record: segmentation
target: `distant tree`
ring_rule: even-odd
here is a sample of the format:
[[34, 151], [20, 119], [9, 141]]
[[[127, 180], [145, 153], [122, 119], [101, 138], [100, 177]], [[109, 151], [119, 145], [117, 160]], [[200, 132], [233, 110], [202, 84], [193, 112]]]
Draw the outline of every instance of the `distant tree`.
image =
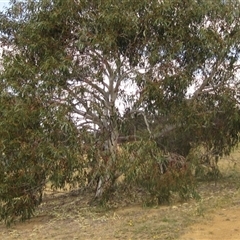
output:
[[[70, 173], [79, 155], [77, 146], [81, 146], [99, 173], [95, 175], [99, 178], [96, 197], [100, 197], [114, 182], [119, 173], [118, 166], [119, 162], [118, 145], [119, 140], [128, 140], [132, 135], [136, 138], [154, 140], [164, 150], [178, 153], [187, 156], [190, 148], [204, 144], [218, 150], [220, 154], [227, 153], [238, 143], [239, 123], [239, 70], [240, 32], [239, 17], [240, 1], [207, 0], [203, 1], [190, 0], [186, 1], [179, 0], [165, 1], [153, 0], [115, 1], [107, 0], [99, 1], [55, 0], [33, 1], [13, 1], [10, 7], [0, 18], [1, 43], [5, 50], [3, 56], [1, 77], [1, 98], [4, 102], [2, 112], [10, 118], [3, 118], [0, 131], [5, 131], [16, 123], [10, 121], [17, 115], [9, 114], [18, 106], [28, 118], [22, 118], [17, 123], [25, 128], [29, 146], [34, 143], [28, 135], [35, 137], [41, 132], [39, 142], [48, 144], [49, 135], [56, 152], [60, 151], [64, 159], [64, 164], [57, 163], [62, 158], [57, 154], [46, 151], [50, 146], [41, 147], [39, 155], [45, 160], [42, 169], [44, 176], [55, 176], [55, 172], [65, 170], [67, 164]], [[2, 161], [12, 155], [7, 156], [6, 146], [10, 147], [14, 135], [10, 138], [4, 133], [1, 137], [2, 147]], [[11, 95], [15, 102], [11, 108], [6, 107], [5, 95]], [[15, 196], [1, 197], [4, 201], [26, 195], [20, 192]], [[31, 118], [37, 125], [29, 129], [25, 123], [26, 119], [31, 122]], [[37, 104], [37, 114], [31, 112], [30, 102]], [[23, 162], [15, 156], [14, 162], [19, 162], [19, 169], [24, 168]], [[35, 170], [28, 155], [24, 159]], [[21, 132], [16, 132], [20, 138], [19, 143], [24, 142]], [[74, 155], [74, 162], [68, 161], [70, 153]], [[28, 178], [20, 180], [18, 176], [19, 184], [24, 184]], [[14, 163], [9, 171], [16, 171]], [[46, 159], [50, 159], [53, 164], [49, 166]], [[21, 153], [23, 149], [13, 146]], [[2, 171], [7, 172], [5, 166]], [[3, 182], [8, 175], [4, 175]], [[6, 186], [13, 186], [10, 182]]]

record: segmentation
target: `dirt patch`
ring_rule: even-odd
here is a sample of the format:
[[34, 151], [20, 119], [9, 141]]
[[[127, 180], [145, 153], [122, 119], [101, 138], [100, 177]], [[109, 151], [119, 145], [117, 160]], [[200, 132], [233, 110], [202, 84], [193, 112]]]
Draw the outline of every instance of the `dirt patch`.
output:
[[239, 240], [240, 238], [240, 208], [236, 208], [232, 209], [223, 209], [219, 210], [216, 214], [208, 216], [208, 220], [206, 220], [202, 223], [193, 225], [188, 229], [186, 234], [182, 235], [179, 239], [180, 240], [220, 240], [218, 239], [225, 240]]

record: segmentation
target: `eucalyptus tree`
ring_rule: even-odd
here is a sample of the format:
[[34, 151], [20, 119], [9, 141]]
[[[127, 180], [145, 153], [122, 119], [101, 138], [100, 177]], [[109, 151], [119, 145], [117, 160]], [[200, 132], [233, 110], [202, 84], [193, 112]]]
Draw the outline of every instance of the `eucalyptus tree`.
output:
[[[158, 29], [163, 34], [154, 34], [160, 38], [155, 41], [149, 60], [153, 59], [149, 74], [145, 74], [139, 82], [142, 88], [141, 95], [149, 111], [153, 110], [157, 117], [155, 121], [156, 128], [153, 128], [154, 136], [161, 146], [169, 151], [177, 152], [186, 156], [192, 146], [207, 145], [207, 149], [212, 149], [219, 154], [228, 154], [238, 142], [239, 124], [239, 9], [239, 1], [171, 1], [162, 1], [166, 4], [164, 9], [166, 15], [162, 14], [162, 18], [158, 18]], [[168, 23], [165, 28], [163, 22]]]
[[[29, 1], [13, 1], [7, 11], [1, 14], [1, 43], [5, 50], [3, 54], [1, 78], [2, 100], [8, 94], [26, 111], [30, 109], [24, 102], [39, 102], [38, 109], [39, 113], [34, 116], [39, 121], [37, 127], [31, 127], [31, 134], [38, 135], [38, 128], [42, 133], [40, 142], [50, 138], [56, 149], [62, 148], [65, 164], [50, 165], [48, 175], [55, 172], [58, 165], [59, 171], [72, 166], [71, 161], [67, 162], [69, 149], [76, 153], [74, 157], [83, 155], [76, 146], [80, 146], [90, 158], [95, 160], [101, 180], [96, 195], [100, 196], [104, 186], [112, 185], [117, 176], [119, 160], [117, 142], [122, 138], [129, 139], [124, 130], [127, 126], [135, 127], [136, 131], [126, 129], [129, 133], [140, 139], [144, 136], [158, 142], [164, 150], [179, 152], [179, 142], [186, 142], [188, 146], [204, 144], [217, 148], [221, 152], [229, 152], [238, 141], [239, 123], [239, 41], [240, 37], [239, 28], [239, 1], [162, 0], [136, 0], [132, 1], [126, 0], [119, 1], [105, 0], [99, 1], [71, 0], [67, 1], [55, 0]], [[65, 138], [55, 139], [51, 133], [51, 125], [55, 126], [58, 133], [65, 132], [71, 140], [63, 149]], [[1, 141], [8, 145], [12, 139], [5, 136], [1, 134]], [[25, 117], [18, 123], [25, 127]], [[6, 125], [9, 119], [4, 119], [1, 127]], [[94, 144], [87, 144], [94, 135]], [[43, 159], [49, 154], [43, 149]], [[50, 159], [59, 158], [53, 154]], [[4, 158], [8, 158], [4, 149]], [[145, 128], [144, 133], [138, 128]], [[188, 151], [179, 153], [187, 155]], [[33, 116], [29, 114], [29, 122]], [[10, 110], [6, 107], [3, 112]], [[74, 159], [73, 164], [78, 163]], [[15, 170], [12, 164], [11, 170]]]

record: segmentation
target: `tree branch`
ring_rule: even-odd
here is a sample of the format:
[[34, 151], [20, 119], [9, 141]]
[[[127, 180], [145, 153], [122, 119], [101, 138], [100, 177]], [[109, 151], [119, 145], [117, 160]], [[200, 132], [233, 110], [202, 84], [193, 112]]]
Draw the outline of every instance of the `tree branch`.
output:
[[207, 75], [203, 69], [203, 73], [205, 77], [205, 78], [203, 82], [199, 88], [195, 91], [192, 97], [192, 99], [196, 99], [202, 92], [204, 89], [209, 83], [209, 82], [213, 77], [218, 68], [222, 61], [221, 62], [219, 58], [214, 64], [212, 68], [214, 69], [212, 70], [210, 75], [208, 77]]

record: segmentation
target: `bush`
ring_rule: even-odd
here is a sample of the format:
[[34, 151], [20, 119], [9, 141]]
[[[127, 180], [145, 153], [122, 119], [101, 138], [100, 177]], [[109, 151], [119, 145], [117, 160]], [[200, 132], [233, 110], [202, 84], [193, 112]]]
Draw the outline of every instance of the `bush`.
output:
[[66, 117], [64, 108], [46, 108], [37, 98], [26, 99], [8, 94], [0, 96], [0, 116], [2, 116], [0, 127], [0, 220], [4, 220], [8, 224], [17, 219], [26, 220], [32, 216], [36, 207], [42, 202], [42, 192], [45, 186], [47, 180], [51, 180], [52, 187], [64, 187], [65, 182], [72, 183], [74, 171], [81, 168], [81, 162], [79, 159], [79, 145], [76, 128], [71, 121]]
[[127, 183], [142, 188], [149, 193], [151, 202], [155, 202], [158, 204], [169, 202], [173, 193], [178, 193], [181, 199], [185, 200], [190, 197], [197, 197], [195, 189], [195, 182], [191, 170], [186, 162], [184, 157], [176, 154], [165, 154], [160, 150], [155, 143], [156, 142], [148, 141], [146, 142], [142, 142], [128, 143], [125, 147], [125, 160], [123, 164]]

